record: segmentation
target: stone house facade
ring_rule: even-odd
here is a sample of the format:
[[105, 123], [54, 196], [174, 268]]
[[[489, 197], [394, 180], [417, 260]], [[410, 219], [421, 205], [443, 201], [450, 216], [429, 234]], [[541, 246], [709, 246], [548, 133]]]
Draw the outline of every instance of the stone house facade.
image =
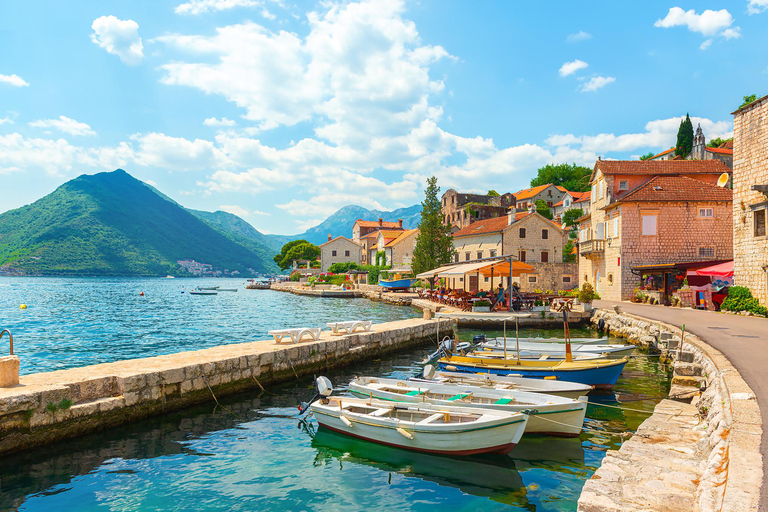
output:
[[591, 177], [592, 199], [589, 213], [579, 220], [579, 284], [589, 282], [604, 300], [624, 300], [632, 296], [641, 279], [631, 269], [641, 265], [720, 260], [732, 257], [731, 190], [716, 186], [718, 176], [730, 170], [719, 160], [697, 161], [690, 160], [606, 161], [598, 160]]
[[589, 209], [589, 204], [591, 192], [573, 192], [567, 191], [562, 200], [554, 204], [550, 209], [555, 221], [559, 222], [565, 212], [574, 209], [581, 209], [586, 213]]
[[375, 245], [372, 245], [369, 249], [368, 259], [372, 264], [376, 264], [376, 259], [377, 253], [384, 253], [384, 258], [382, 264], [390, 264], [387, 260], [387, 255], [386, 246], [391, 242], [397, 239], [405, 231], [389, 230], [381, 230], [376, 232]]
[[398, 237], [387, 243], [384, 248], [387, 265], [392, 265], [393, 270], [410, 271], [414, 250], [419, 232], [419, 229], [412, 229], [400, 233]]
[[477, 194], [460, 193], [453, 189], [449, 189], [443, 195], [441, 201], [441, 209], [444, 224], [450, 224], [455, 231], [464, 228], [473, 222], [505, 216], [509, 208], [515, 206], [515, 197], [510, 192], [498, 196]]
[[366, 221], [359, 219], [353, 224], [353, 235], [352, 240], [361, 246], [361, 252], [360, 263], [364, 265], [371, 264], [375, 264], [375, 255], [378, 250], [378, 232], [382, 230], [402, 232], [406, 230], [402, 227], [402, 218], [395, 222], [386, 222], [381, 218], [376, 221]]
[[353, 241], [343, 236], [339, 236], [333, 239], [329, 233], [327, 242], [319, 246], [321, 251], [321, 271], [326, 272], [333, 263], [353, 262], [359, 264], [361, 263], [361, 246]]
[[735, 155], [733, 179], [733, 232], [734, 254], [734, 285], [747, 286], [763, 305], [768, 305], [768, 96], [764, 96], [734, 112], [734, 149]]
[[727, 142], [717, 147], [707, 147], [706, 143], [706, 139], [699, 124], [694, 137], [692, 150], [688, 157], [689, 159], [698, 160], [709, 160], [716, 159], [721, 161], [725, 164], [732, 170], [733, 168], [733, 147], [728, 148], [729, 143]]
[[535, 204], [537, 200], [542, 200], [551, 208], [563, 199], [568, 192], [564, 187], [556, 186], [552, 184], [543, 185], [522, 190], [514, 194], [516, 199], [516, 207], [517, 211], [525, 211]]

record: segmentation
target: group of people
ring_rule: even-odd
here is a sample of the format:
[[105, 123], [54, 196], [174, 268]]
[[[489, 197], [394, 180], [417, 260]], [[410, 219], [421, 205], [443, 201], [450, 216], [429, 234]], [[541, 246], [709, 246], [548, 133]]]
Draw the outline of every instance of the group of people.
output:
[[[508, 307], [511, 293], [513, 309], [519, 309], [522, 302], [519, 286], [517, 282], [513, 282], [512, 285], [506, 288], [500, 283], [496, 289], [491, 291], [480, 290], [474, 295], [479, 298], [487, 298], [490, 302], [491, 310], [504, 307]], [[456, 293], [457, 291], [443, 285], [437, 291], [437, 299], [444, 299]]]

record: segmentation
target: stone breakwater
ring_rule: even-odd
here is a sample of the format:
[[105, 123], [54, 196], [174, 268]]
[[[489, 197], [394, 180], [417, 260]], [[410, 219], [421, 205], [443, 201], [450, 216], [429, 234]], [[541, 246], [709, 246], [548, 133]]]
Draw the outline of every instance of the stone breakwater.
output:
[[325, 331], [319, 340], [292, 344], [276, 344], [273, 340], [227, 345], [207, 349], [22, 376], [18, 386], [0, 389], [0, 453], [12, 452], [115, 426], [190, 405], [213, 400], [219, 396], [261, 387], [268, 383], [297, 378], [302, 375], [318, 373], [368, 357], [375, 357], [408, 346], [429, 342], [435, 343], [438, 327], [441, 336], [453, 331], [455, 324], [449, 320], [431, 320], [412, 319], [374, 325], [371, 332], [337, 336]]
[[[675, 362], [677, 375], [700, 373], [700, 380], [706, 384], [705, 391], [688, 403], [665, 400], [658, 404], [653, 413], [639, 428], [636, 434], [617, 451], [609, 451], [593, 477], [585, 483], [577, 510], [584, 512], [655, 510], [704, 511], [740, 511], [757, 510], [762, 479], [762, 460], [759, 450], [762, 428], [758, 405], [751, 390], [724, 355], [694, 335], [686, 334], [683, 348], [689, 362]], [[649, 343], [651, 337], [657, 346], [674, 348], [681, 335], [680, 329], [667, 324], [613, 311], [597, 310], [592, 319], [593, 324], [604, 320], [606, 329], [613, 335]], [[669, 350], [670, 355], [676, 355], [677, 350]]]

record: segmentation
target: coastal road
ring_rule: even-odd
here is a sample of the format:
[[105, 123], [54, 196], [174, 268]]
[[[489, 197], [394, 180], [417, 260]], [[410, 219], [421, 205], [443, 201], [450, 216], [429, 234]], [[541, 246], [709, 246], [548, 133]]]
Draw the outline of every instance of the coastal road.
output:
[[[595, 307], [612, 310], [617, 303], [624, 312], [643, 317], [664, 322], [680, 327], [685, 324], [687, 332], [691, 332], [724, 354], [754, 392], [757, 400], [763, 425], [768, 425], [768, 319], [762, 318], [738, 316], [700, 310], [673, 308], [663, 306], [598, 300], [593, 303]], [[768, 437], [764, 429], [761, 441], [761, 452], [763, 460], [763, 479], [759, 510], [768, 512], [768, 469], [765, 464], [768, 459]]]

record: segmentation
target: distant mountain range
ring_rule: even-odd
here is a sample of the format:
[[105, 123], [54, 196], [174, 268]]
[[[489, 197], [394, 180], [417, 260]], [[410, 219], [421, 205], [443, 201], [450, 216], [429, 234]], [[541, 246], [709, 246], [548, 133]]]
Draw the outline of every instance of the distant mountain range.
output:
[[182, 273], [177, 260], [193, 260], [211, 265], [215, 269], [244, 276], [260, 273], [274, 273], [278, 270], [272, 258], [286, 242], [301, 238], [320, 245], [326, 241], [328, 234], [350, 236], [353, 223], [356, 219], [396, 221], [402, 219], [405, 228], [415, 227], [420, 217], [420, 205], [388, 212], [365, 209], [359, 206], [346, 206], [329, 217], [319, 225], [300, 234], [291, 236], [262, 234], [240, 217], [223, 211], [209, 212], [186, 209], [157, 190], [119, 169], [113, 172], [79, 176], [32, 204], [0, 214], [0, 274], [55, 275], [77, 275], [90, 276], [113, 275], [157, 276]]

